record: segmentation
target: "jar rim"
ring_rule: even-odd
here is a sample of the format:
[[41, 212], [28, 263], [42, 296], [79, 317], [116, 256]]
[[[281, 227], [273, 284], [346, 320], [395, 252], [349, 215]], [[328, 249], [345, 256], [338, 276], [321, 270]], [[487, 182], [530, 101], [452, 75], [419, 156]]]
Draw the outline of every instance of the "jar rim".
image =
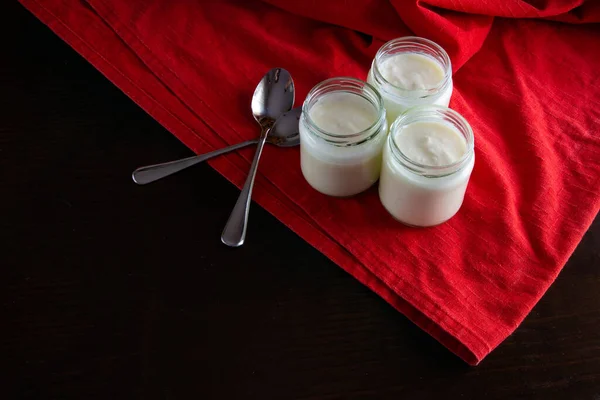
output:
[[[399, 38], [393, 39], [387, 42], [379, 48], [373, 61], [372, 66], [374, 78], [378, 83], [382, 82], [387, 85], [391, 86], [394, 90], [411, 94], [414, 96], [404, 96], [392, 93], [392, 95], [400, 97], [412, 97], [427, 98], [441, 93], [448, 85], [452, 76], [452, 68], [451, 61], [446, 51], [438, 44], [426, 38], [414, 36], [405, 36]], [[383, 59], [387, 52], [404, 45], [419, 45], [432, 50], [438, 54], [441, 59], [441, 66], [444, 70], [444, 79], [438, 83], [435, 87], [427, 89], [420, 89], [414, 90], [393, 84], [384, 77], [379, 68], [379, 64]], [[434, 60], [439, 63], [438, 59]]]
[[[382, 124], [385, 120], [386, 116], [386, 111], [384, 107], [383, 99], [374, 86], [367, 82], [351, 77], [342, 76], [327, 79], [315, 85], [307, 95], [302, 107], [302, 114], [308, 125], [311, 130], [315, 130], [321, 135], [335, 139], [351, 139], [363, 136], [371, 131], [376, 131]], [[310, 104], [313, 99], [321, 94], [320, 91], [336, 85], [346, 85], [350, 87], [366, 89], [375, 101], [360, 94], [356, 93], [348, 92], [362, 97], [373, 105], [377, 113], [377, 119], [368, 127], [360, 132], [349, 134], [336, 134], [322, 129], [314, 122], [310, 116]], [[331, 91], [334, 92], [344, 92], [344, 89]]]
[[[423, 175], [433, 177], [440, 177], [452, 174], [462, 169], [474, 155], [474, 136], [472, 128], [466, 119], [459, 113], [451, 108], [435, 105], [420, 105], [408, 109], [396, 119], [390, 128], [388, 137], [388, 141], [395, 158], [403, 165], [413, 172]], [[423, 164], [413, 160], [404, 153], [398, 146], [395, 139], [398, 129], [402, 126], [406, 126], [416, 122], [431, 121], [431, 120], [449, 122], [442, 117], [449, 117], [454, 129], [457, 129], [466, 141], [467, 149], [460, 159], [454, 162], [447, 164], [438, 166]]]

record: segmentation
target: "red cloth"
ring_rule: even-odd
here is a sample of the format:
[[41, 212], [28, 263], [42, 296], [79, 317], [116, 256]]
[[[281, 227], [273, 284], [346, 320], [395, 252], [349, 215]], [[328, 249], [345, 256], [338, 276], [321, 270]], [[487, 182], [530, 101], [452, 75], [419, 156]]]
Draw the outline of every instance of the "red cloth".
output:
[[[300, 174], [298, 149], [266, 148], [262, 158], [253, 198], [298, 234], [469, 363], [477, 364], [514, 330], [549, 287], [598, 212], [600, 201], [600, 28], [587, 22], [600, 22], [600, 2], [578, 0], [492, 1], [467, 0], [387, 1], [383, 0], [329, 1], [210, 1], [198, 2], [91, 0], [20, 0], [24, 5], [195, 152], [204, 152], [256, 136], [259, 131], [249, 112], [249, 99], [257, 82], [269, 68], [280, 66], [292, 72], [297, 88], [296, 104], [300, 105], [311, 86], [326, 78], [345, 74], [365, 79], [372, 58], [383, 41], [412, 33], [432, 39], [448, 49], [455, 71], [455, 89], [450, 105], [469, 120], [475, 133], [477, 160], [462, 210], [445, 225], [425, 229], [408, 228], [394, 221], [380, 205], [376, 188], [350, 199], [328, 198], [311, 189]], [[216, 159], [210, 164], [236, 185], [242, 186], [253, 154], [250, 149]]]

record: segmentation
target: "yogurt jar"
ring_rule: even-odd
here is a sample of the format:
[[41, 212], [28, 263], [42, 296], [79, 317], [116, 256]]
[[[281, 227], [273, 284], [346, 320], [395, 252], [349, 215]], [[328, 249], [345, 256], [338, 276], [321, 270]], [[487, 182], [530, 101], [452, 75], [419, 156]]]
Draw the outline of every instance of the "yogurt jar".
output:
[[434, 42], [424, 38], [416, 37], [403, 37], [389, 41], [378, 50], [368, 75], [367, 81], [373, 85], [382, 95], [387, 113], [388, 123], [391, 124], [401, 113], [414, 106], [432, 104], [448, 107], [453, 88], [451, 60], [444, 49]]
[[397, 220], [407, 225], [424, 227], [438, 225], [453, 217], [461, 207], [475, 160], [473, 131], [467, 121], [457, 112], [449, 108], [438, 106], [419, 106], [409, 110], [395, 121], [390, 130], [383, 153], [383, 161], [379, 189], [380, 200], [387, 211]]
[[326, 195], [344, 197], [355, 195], [367, 189], [377, 181], [380, 175], [382, 151], [386, 138], [387, 128], [386, 113], [381, 96], [370, 84], [353, 78], [341, 77], [326, 80], [315, 86], [309, 93], [303, 105], [299, 126], [300, 140], [301, 170], [308, 183], [316, 190]]

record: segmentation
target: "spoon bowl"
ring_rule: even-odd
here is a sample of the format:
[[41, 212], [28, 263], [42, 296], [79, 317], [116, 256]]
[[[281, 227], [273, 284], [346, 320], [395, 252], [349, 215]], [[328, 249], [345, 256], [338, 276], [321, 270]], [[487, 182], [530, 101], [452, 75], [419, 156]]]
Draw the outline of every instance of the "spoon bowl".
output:
[[272, 125], [283, 113], [292, 109], [295, 97], [294, 83], [288, 71], [281, 68], [275, 68], [266, 73], [257, 86], [252, 97], [251, 106], [254, 119], [263, 127]]
[[287, 112], [284, 112], [275, 122], [273, 128], [267, 137], [267, 142], [282, 147], [291, 147], [299, 145], [300, 141], [299, 132], [299, 122], [302, 112], [302, 107], [297, 107]]

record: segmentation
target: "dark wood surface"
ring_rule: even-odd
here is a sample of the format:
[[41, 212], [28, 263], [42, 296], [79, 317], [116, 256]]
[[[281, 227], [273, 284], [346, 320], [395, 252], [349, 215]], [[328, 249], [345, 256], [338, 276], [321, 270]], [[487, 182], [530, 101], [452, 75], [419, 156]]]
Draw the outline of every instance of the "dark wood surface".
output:
[[234, 251], [220, 244], [219, 235], [239, 191], [205, 164], [146, 187], [133, 185], [129, 175], [136, 166], [191, 155], [187, 149], [63, 42], [19, 5], [3, 5], [1, 30], [0, 185], [2, 192], [0, 228], [1, 301], [0, 398], [157, 399], [349, 399], [372, 398], [421, 399], [600, 399], [600, 222], [596, 221], [553, 286], [519, 328], [478, 367], [469, 367], [258, 206], [253, 205], [247, 245]]

